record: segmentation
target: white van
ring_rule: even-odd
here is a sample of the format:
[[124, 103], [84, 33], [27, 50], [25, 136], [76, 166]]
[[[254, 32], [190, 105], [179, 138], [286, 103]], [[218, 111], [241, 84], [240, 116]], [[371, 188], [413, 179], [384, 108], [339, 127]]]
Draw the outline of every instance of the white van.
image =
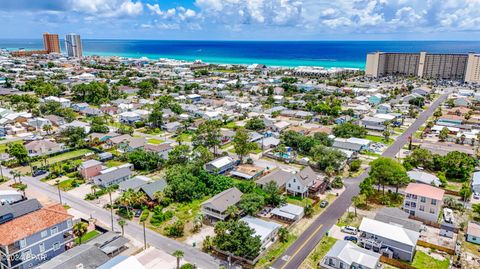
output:
[[341, 228], [341, 230], [342, 232], [354, 235], [356, 235], [358, 231], [358, 229], [354, 227], [350, 226], [345, 226]]

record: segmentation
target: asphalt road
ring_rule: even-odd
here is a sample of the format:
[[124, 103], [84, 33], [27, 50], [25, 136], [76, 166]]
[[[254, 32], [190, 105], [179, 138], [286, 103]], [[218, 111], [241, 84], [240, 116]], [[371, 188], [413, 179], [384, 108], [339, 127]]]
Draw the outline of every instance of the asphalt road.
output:
[[[205, 269], [215, 269], [220, 266], [220, 262], [211, 256], [199, 250], [187, 245], [161, 235], [146, 228], [146, 234], [147, 244], [155, 247], [170, 254], [177, 250], [182, 250], [184, 253], [184, 259], [189, 262], [196, 265], [200, 268]], [[79, 198], [75, 197], [68, 193], [62, 192], [62, 202], [68, 205], [86, 215], [94, 218], [99, 222], [103, 223], [107, 227], [111, 227], [111, 218], [110, 212], [96, 205]], [[22, 181], [28, 185], [28, 188], [32, 189], [53, 200], [59, 201], [58, 191], [56, 187], [47, 184], [39, 180], [41, 177], [34, 178], [26, 176], [22, 177]], [[125, 227], [125, 234], [135, 239], [140, 242], [144, 242], [143, 227], [136, 222], [128, 221]], [[116, 232], [121, 230], [117, 223], [117, 217], [114, 215], [114, 225]], [[11, 177], [7, 168], [3, 168], [5, 176]]]
[[[282, 255], [278, 257], [271, 267], [275, 269], [294, 269], [299, 268], [302, 263], [331, 228], [341, 217], [347, 210], [351, 204], [351, 198], [359, 193], [359, 183], [368, 176], [368, 169], [358, 177], [345, 180], [346, 189], [297, 239]], [[431, 104], [429, 108], [421, 113], [415, 121], [403, 134], [399, 136], [391, 146], [386, 149], [382, 156], [387, 157], [394, 157], [402, 149], [404, 145], [408, 143], [409, 137], [413, 135], [419, 128], [434, 112], [439, 105], [447, 98], [449, 93], [444, 93]]]

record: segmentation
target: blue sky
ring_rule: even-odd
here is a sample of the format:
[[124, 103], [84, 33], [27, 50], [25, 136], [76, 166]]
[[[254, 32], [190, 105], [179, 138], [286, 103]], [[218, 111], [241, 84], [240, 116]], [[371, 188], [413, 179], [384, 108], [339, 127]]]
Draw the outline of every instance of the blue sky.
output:
[[181, 40], [185, 39], [204, 40], [480, 40], [480, 0], [287, 0], [46, 0], [0, 0], [0, 19], [1, 25], [0, 38], [40, 38], [43, 32], [54, 32], [63, 35], [70, 32], [80, 33], [83, 38], [152, 39]]

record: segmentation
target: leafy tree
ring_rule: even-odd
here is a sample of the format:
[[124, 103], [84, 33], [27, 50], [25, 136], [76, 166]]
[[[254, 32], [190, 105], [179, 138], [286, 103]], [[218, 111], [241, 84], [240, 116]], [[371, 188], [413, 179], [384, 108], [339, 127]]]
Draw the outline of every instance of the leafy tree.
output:
[[467, 181], [470, 175], [474, 170], [477, 164], [477, 160], [475, 158], [471, 157], [465, 153], [457, 151], [452, 151], [442, 158], [441, 163], [442, 169], [445, 173], [445, 176], [450, 179], [454, 179], [462, 181]]
[[183, 236], [184, 232], [184, 223], [180, 220], [176, 220], [171, 224], [166, 227], [165, 228], [165, 232], [167, 236], [174, 237], [179, 237]]
[[366, 199], [365, 195], [357, 195], [352, 197], [352, 204], [354, 205], [355, 215], [356, 217], [357, 215], [357, 207], [360, 205], [364, 204]]
[[439, 136], [440, 141], [444, 141], [448, 138], [449, 132], [448, 128], [446, 127], [445, 127], [440, 131]]
[[87, 136], [83, 127], [77, 127], [69, 126], [61, 132], [61, 136], [65, 139], [66, 139], [67, 145], [73, 148], [85, 146], [85, 139]]
[[28, 161], [28, 152], [23, 144], [17, 143], [12, 143], [7, 145], [7, 153], [16, 158], [20, 163], [24, 163]]
[[239, 204], [239, 208], [245, 212], [245, 213], [250, 215], [254, 215], [260, 211], [263, 207], [265, 204], [264, 197], [256, 193], [248, 193], [243, 195], [242, 196]]
[[246, 124], [245, 123], [245, 128], [249, 130], [252, 130], [257, 131], [265, 129], [265, 127], [266, 127], [264, 122], [261, 118], [257, 117], [253, 117], [252, 119], [248, 120]]
[[124, 229], [127, 224], [128, 223], [124, 220], [126, 219], [120, 218], [117, 222], [118, 224], [121, 228], [122, 232], [122, 236], [124, 236]]
[[265, 193], [265, 203], [273, 206], [277, 206], [282, 205], [286, 203], [286, 199], [285, 198], [281, 193], [275, 181], [270, 181], [265, 185], [263, 189]]
[[137, 87], [140, 89], [137, 94], [141, 97], [144, 98], [149, 98], [151, 94], [153, 94], [155, 90], [155, 86], [152, 80], [143, 80], [137, 84]]
[[405, 158], [404, 162], [404, 166], [409, 165], [413, 167], [422, 167], [428, 170], [433, 170], [434, 168], [434, 157], [432, 153], [428, 150], [427, 149], [417, 148], [412, 151], [410, 155]]
[[193, 136], [193, 139], [192, 139], [194, 147], [200, 146], [201, 145], [207, 148], [212, 149], [216, 156], [217, 151], [217, 147], [221, 144], [220, 137], [221, 139], [220, 127], [221, 123], [218, 121], [207, 121], [201, 124], [200, 124]]
[[47, 124], [42, 127], [43, 131], [44, 131], [48, 134], [50, 134], [50, 133], [53, 129], [52, 125], [48, 124]]
[[353, 137], [362, 138], [366, 136], [367, 132], [365, 128], [361, 126], [349, 122], [337, 125], [333, 128], [333, 133], [336, 137], [347, 138]]
[[230, 219], [237, 219], [237, 218], [240, 213], [240, 211], [238, 207], [234, 205], [231, 205], [227, 208], [226, 213]]
[[331, 185], [332, 188], [338, 189], [342, 188], [344, 184], [343, 185], [343, 181], [341, 177], [340, 176], [336, 176], [333, 181], [332, 181], [330, 185]]
[[87, 223], [80, 221], [76, 223], [72, 226], [73, 233], [78, 239], [80, 245], [81, 243], [82, 237], [86, 234], [88, 230], [88, 226]]
[[249, 141], [249, 135], [245, 129], [241, 128], [237, 129], [236, 133], [233, 139], [234, 148], [235, 152], [239, 157], [240, 161], [240, 163], [244, 163], [243, 162], [244, 157], [251, 151], [253, 150], [258, 146], [254, 143]]
[[312, 204], [308, 199], [305, 203], [304, 208], [304, 212], [305, 216], [310, 217], [313, 213], [313, 206]]
[[375, 190], [373, 186], [374, 183], [372, 179], [373, 178], [367, 177], [359, 184], [360, 190], [360, 194], [364, 195], [365, 197], [365, 203], [369, 200], [367, 199], [371, 197], [375, 194]]
[[255, 236], [255, 231], [248, 226], [248, 224], [242, 221], [232, 221], [224, 222], [220, 221], [215, 226], [215, 236], [212, 241], [214, 246], [220, 250], [225, 251], [244, 258], [252, 260], [259, 255], [261, 248], [261, 241], [259, 236]]
[[128, 161], [134, 165], [134, 168], [138, 170], [149, 171], [156, 169], [160, 167], [163, 161], [162, 157], [159, 155], [153, 152], [145, 151], [141, 149], [139, 149], [128, 153], [127, 156]]
[[57, 96], [61, 94], [62, 90], [61, 88], [49, 82], [47, 82], [41, 78], [40, 78], [32, 80], [28, 80], [25, 84], [25, 85], [20, 88], [23, 91], [33, 91], [38, 96], [44, 97], [49, 96]]
[[312, 149], [311, 148], [312, 155], [312, 159], [316, 162], [319, 169], [324, 170], [328, 167], [332, 167], [335, 171], [339, 171], [344, 163], [346, 159], [346, 154], [336, 149], [326, 147], [322, 145], [319, 145]]
[[378, 188], [383, 187], [383, 191], [384, 193], [384, 188], [387, 184], [396, 186], [396, 192], [398, 193], [399, 186], [406, 184], [410, 181], [405, 169], [400, 163], [393, 159], [384, 157], [380, 157], [370, 163], [371, 167], [369, 174], [369, 178], [378, 183]]
[[288, 241], [289, 233], [289, 232], [286, 228], [282, 227], [278, 230], [278, 234], [279, 240], [280, 242], [284, 243]]
[[192, 167], [185, 165], [177, 164], [179, 165], [173, 165], [167, 169], [166, 174], [166, 179], [168, 184], [164, 191], [166, 197], [168, 197], [175, 201], [180, 202], [188, 202], [197, 199], [202, 198], [207, 191], [206, 183], [202, 181], [195, 175], [191, 171]]
[[168, 154], [168, 163], [169, 165], [180, 164], [185, 164], [189, 161], [190, 157], [190, 152], [191, 154], [190, 147], [187, 145], [178, 145], [173, 148]]
[[132, 135], [134, 132], [134, 131], [133, 127], [123, 124], [121, 125], [120, 125], [117, 131], [119, 132], [117, 133], [124, 134], [128, 134]]
[[74, 100], [91, 104], [100, 104], [123, 97], [124, 95], [119, 90], [115, 88], [115, 86], [111, 88], [105, 83], [98, 82], [94, 81], [87, 84], [84, 83], [76, 85], [72, 88], [72, 92]]
[[352, 160], [354, 161], [350, 162], [349, 168], [351, 172], [355, 172], [359, 170], [361, 166], [362, 163], [361, 160], [360, 160], [356, 159], [358, 160]]
[[161, 106], [155, 105], [149, 116], [148, 120], [153, 128], [157, 128], [161, 126], [163, 123], [163, 111], [162, 113], [163, 108], [159, 107]]
[[468, 201], [470, 198], [472, 194], [472, 191], [469, 184], [468, 183], [464, 183], [462, 186], [462, 187], [459, 192], [460, 196], [465, 200], [463, 201]]

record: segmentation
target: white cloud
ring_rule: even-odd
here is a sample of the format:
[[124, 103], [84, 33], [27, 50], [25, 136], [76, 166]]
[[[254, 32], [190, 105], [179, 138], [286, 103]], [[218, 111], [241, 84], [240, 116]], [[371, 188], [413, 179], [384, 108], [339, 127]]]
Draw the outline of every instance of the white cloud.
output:
[[139, 0], [135, 2], [132, 0], [70, 0], [71, 9], [74, 11], [87, 14], [90, 16], [113, 17], [128, 16], [135, 16], [141, 14], [143, 10], [143, 3]]

